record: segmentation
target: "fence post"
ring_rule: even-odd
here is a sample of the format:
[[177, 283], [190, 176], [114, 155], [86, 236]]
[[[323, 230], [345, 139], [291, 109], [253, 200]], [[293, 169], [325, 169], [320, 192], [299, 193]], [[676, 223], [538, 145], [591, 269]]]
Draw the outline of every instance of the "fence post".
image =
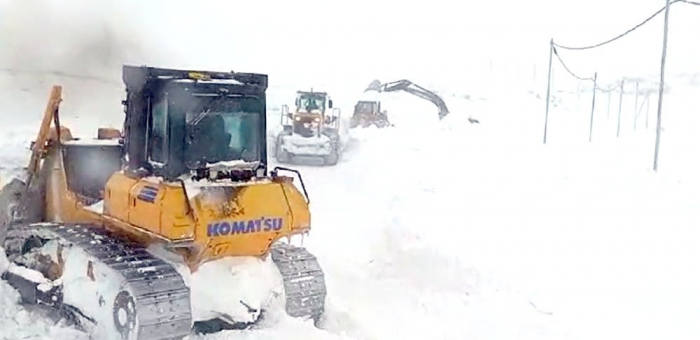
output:
[[636, 131], [637, 120], [638, 112], [638, 100], [639, 86], [639, 82], [638, 80], [635, 84], [635, 108], [634, 113], [635, 111], [634, 120], [634, 131]]
[[641, 112], [645, 105], [648, 105], [648, 97], [649, 96], [645, 95], [644, 99], [641, 104], [641, 105], [636, 113], [635, 111], [634, 124], [634, 128], [636, 132], [637, 121], [638, 117], [641, 113]]
[[647, 103], [646, 117], [645, 128], [648, 129], [649, 125], [649, 112], [650, 104], [651, 98], [650, 100], [651, 95], [649, 92], [647, 95], [648, 100]]
[[579, 107], [580, 99], [580, 94], [581, 80], [578, 80], [577, 85], [577, 90], [576, 94], [577, 100], [576, 109], [578, 113]]
[[594, 119], [595, 103], [596, 94], [597, 90], [597, 72], [595, 72], [594, 75], [594, 79], [593, 96], [592, 101], [591, 116], [590, 121], [589, 138], [589, 142], [593, 141], [592, 140], [593, 123]]
[[621, 112], [623, 98], [624, 92], [624, 78], [621, 82], [620, 89], [621, 92], [620, 97], [619, 107], [617, 125], [617, 136], [619, 139], [620, 132]]

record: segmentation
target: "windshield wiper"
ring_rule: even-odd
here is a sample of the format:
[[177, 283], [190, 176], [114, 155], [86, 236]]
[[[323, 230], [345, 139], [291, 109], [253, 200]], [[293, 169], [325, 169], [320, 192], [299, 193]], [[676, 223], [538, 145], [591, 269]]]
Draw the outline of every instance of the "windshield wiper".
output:
[[192, 127], [197, 126], [211, 111], [211, 109], [207, 109], [207, 110], [201, 112], [194, 117], [191, 121], [186, 124], [190, 127]]

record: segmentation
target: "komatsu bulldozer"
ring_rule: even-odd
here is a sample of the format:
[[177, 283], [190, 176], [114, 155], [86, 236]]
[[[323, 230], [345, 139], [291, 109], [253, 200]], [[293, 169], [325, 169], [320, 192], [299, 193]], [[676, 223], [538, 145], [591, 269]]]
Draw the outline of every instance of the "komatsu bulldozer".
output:
[[297, 91], [294, 112], [290, 112], [287, 105], [282, 105], [281, 120], [282, 130], [277, 136], [276, 140], [275, 155], [278, 162], [283, 163], [291, 163], [294, 159], [309, 158], [320, 160], [326, 165], [333, 165], [337, 164], [347, 137], [347, 125], [341, 120], [339, 108], [333, 108], [333, 102], [328, 93], [324, 92], [316, 92], [312, 91]]
[[74, 138], [69, 128], [60, 124], [61, 86], [54, 86], [36, 139], [31, 146], [31, 156], [25, 178], [11, 180], [0, 193], [0, 241], [11, 264], [1, 277], [19, 291], [24, 303], [43, 306], [99, 339], [180, 339], [191, 334], [250, 327], [266, 317], [286, 315], [318, 321], [324, 311], [326, 291], [323, 271], [312, 253], [291, 243], [292, 237], [310, 232], [309, 199], [300, 173], [282, 166], [267, 170], [266, 127], [266, 74], [180, 70], [124, 65], [123, 78], [126, 89], [124, 130], [99, 129], [95, 140]]

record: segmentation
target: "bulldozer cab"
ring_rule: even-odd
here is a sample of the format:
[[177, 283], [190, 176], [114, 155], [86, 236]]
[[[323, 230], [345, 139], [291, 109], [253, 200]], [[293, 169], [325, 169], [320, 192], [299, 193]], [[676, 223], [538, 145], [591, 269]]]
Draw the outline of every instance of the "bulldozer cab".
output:
[[308, 137], [320, 136], [324, 131], [333, 130], [337, 130], [339, 127], [340, 110], [333, 107], [333, 101], [326, 92], [298, 91], [295, 101], [295, 111], [290, 113], [287, 105], [282, 105], [281, 122], [282, 126], [291, 130], [293, 134]]
[[297, 112], [307, 112], [311, 113], [316, 111], [320, 111], [321, 113], [325, 113], [326, 109], [326, 105], [328, 102], [328, 107], [332, 109], [332, 102], [326, 93], [319, 93], [298, 91], [295, 103]]
[[197, 72], [145, 67], [125, 66], [123, 71], [127, 94], [127, 98], [124, 102], [126, 115], [125, 128], [125, 144], [128, 157], [128, 170], [145, 175], [156, 175], [172, 180], [185, 174], [200, 173], [213, 165], [236, 163], [250, 164], [256, 172], [262, 168], [260, 176], [265, 175], [266, 157], [266, 98], [267, 76], [258, 74], [240, 73]]
[[359, 101], [356, 105], [354, 110], [354, 114], [375, 115], [381, 112], [381, 103], [377, 101]]

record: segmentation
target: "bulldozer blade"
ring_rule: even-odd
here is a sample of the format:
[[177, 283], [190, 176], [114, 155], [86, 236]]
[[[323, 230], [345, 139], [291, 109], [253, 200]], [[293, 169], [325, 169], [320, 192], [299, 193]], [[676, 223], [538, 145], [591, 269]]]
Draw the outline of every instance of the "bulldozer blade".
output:
[[13, 179], [0, 190], [0, 247], [4, 244], [8, 230], [13, 221], [17, 205], [26, 191], [26, 187], [24, 183], [17, 179]]
[[30, 186], [27, 186], [25, 182], [16, 178], [13, 179], [0, 190], [0, 248], [4, 245], [7, 234], [9, 229], [16, 225], [37, 222], [42, 220], [44, 216], [44, 189], [45, 180], [44, 176], [40, 176], [32, 181]]

